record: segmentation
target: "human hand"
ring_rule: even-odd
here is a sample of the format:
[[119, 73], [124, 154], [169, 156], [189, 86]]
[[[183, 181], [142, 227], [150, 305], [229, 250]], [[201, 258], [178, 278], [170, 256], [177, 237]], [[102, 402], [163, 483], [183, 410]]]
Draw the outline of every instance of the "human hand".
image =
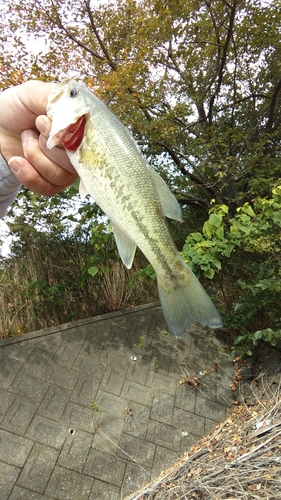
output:
[[49, 151], [46, 145], [51, 126], [51, 122], [45, 113], [48, 96], [57, 85], [38, 81], [30, 81], [18, 86], [10, 88], [0, 94], [0, 151], [14, 174], [21, 183], [30, 189], [41, 194], [49, 196], [57, 193], [74, 182], [77, 177], [77, 173], [71, 164], [63, 148], [56, 147]]

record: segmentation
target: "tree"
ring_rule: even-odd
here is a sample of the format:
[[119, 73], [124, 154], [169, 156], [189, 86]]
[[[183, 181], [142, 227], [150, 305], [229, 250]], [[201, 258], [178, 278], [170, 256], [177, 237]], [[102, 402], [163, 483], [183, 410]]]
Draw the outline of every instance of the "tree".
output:
[[[280, 331], [280, 294], [279, 277], [280, 250], [280, 161], [281, 130], [280, 111], [281, 77], [280, 0], [189, 0], [118, 0], [98, 3], [88, 0], [15, 0], [11, 3], [2, 1], [0, 19], [1, 54], [0, 59], [1, 88], [17, 84], [27, 79], [60, 80], [66, 77], [81, 78], [112, 110], [131, 131], [144, 153], [173, 190], [183, 207], [188, 224], [177, 230], [177, 239], [186, 243], [182, 254], [198, 274], [218, 280], [229, 310], [226, 321], [235, 334], [243, 333], [241, 352], [246, 352], [248, 340], [255, 343], [258, 338], [271, 339]], [[93, 276], [99, 267], [91, 262]], [[146, 276], [152, 278], [147, 269]]]
[[[281, 69], [280, 62], [281, 42], [279, 34], [281, 19], [280, 0], [267, 2], [252, 0], [246, 3], [239, 0], [190, 1], [180, 0], [124, 0], [105, 2], [98, 6], [89, 0], [27, 0], [4, 4], [7, 11], [2, 17], [1, 87], [16, 83], [27, 78], [60, 79], [71, 76], [82, 78], [110, 107], [130, 129], [146, 154], [174, 190], [183, 206], [194, 206], [206, 212], [209, 208], [211, 200], [228, 205], [232, 216], [237, 207], [259, 194], [270, 195], [270, 188], [280, 171], [280, 113]], [[30, 54], [30, 44], [25, 40], [44, 41], [45, 50]]]

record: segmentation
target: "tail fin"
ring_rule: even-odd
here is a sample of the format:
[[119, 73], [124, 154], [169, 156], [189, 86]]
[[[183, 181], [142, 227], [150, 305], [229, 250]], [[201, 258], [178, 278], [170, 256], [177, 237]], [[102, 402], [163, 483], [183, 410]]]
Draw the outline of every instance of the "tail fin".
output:
[[170, 282], [167, 287], [167, 280], [162, 280], [158, 278], [158, 290], [164, 315], [171, 333], [176, 337], [181, 337], [184, 333], [190, 323], [197, 322], [213, 328], [217, 328], [222, 326], [222, 320], [219, 314], [211, 300], [191, 270], [186, 266], [185, 278], [175, 282]]

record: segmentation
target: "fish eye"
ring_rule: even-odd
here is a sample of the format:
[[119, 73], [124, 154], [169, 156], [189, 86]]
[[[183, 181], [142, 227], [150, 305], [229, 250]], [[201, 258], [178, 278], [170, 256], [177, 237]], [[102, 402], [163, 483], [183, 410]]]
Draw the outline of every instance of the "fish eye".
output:
[[72, 89], [71, 89], [70, 93], [70, 97], [75, 97], [77, 95], [78, 91], [78, 90], [74, 88]]

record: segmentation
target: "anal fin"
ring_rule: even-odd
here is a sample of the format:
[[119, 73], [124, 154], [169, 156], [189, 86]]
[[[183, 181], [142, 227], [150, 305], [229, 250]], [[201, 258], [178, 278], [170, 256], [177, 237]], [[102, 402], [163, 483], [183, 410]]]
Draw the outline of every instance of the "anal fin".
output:
[[131, 268], [134, 258], [137, 245], [123, 233], [120, 229], [113, 225], [112, 226], [112, 227], [116, 242], [119, 253], [122, 260], [125, 266], [129, 269]]

